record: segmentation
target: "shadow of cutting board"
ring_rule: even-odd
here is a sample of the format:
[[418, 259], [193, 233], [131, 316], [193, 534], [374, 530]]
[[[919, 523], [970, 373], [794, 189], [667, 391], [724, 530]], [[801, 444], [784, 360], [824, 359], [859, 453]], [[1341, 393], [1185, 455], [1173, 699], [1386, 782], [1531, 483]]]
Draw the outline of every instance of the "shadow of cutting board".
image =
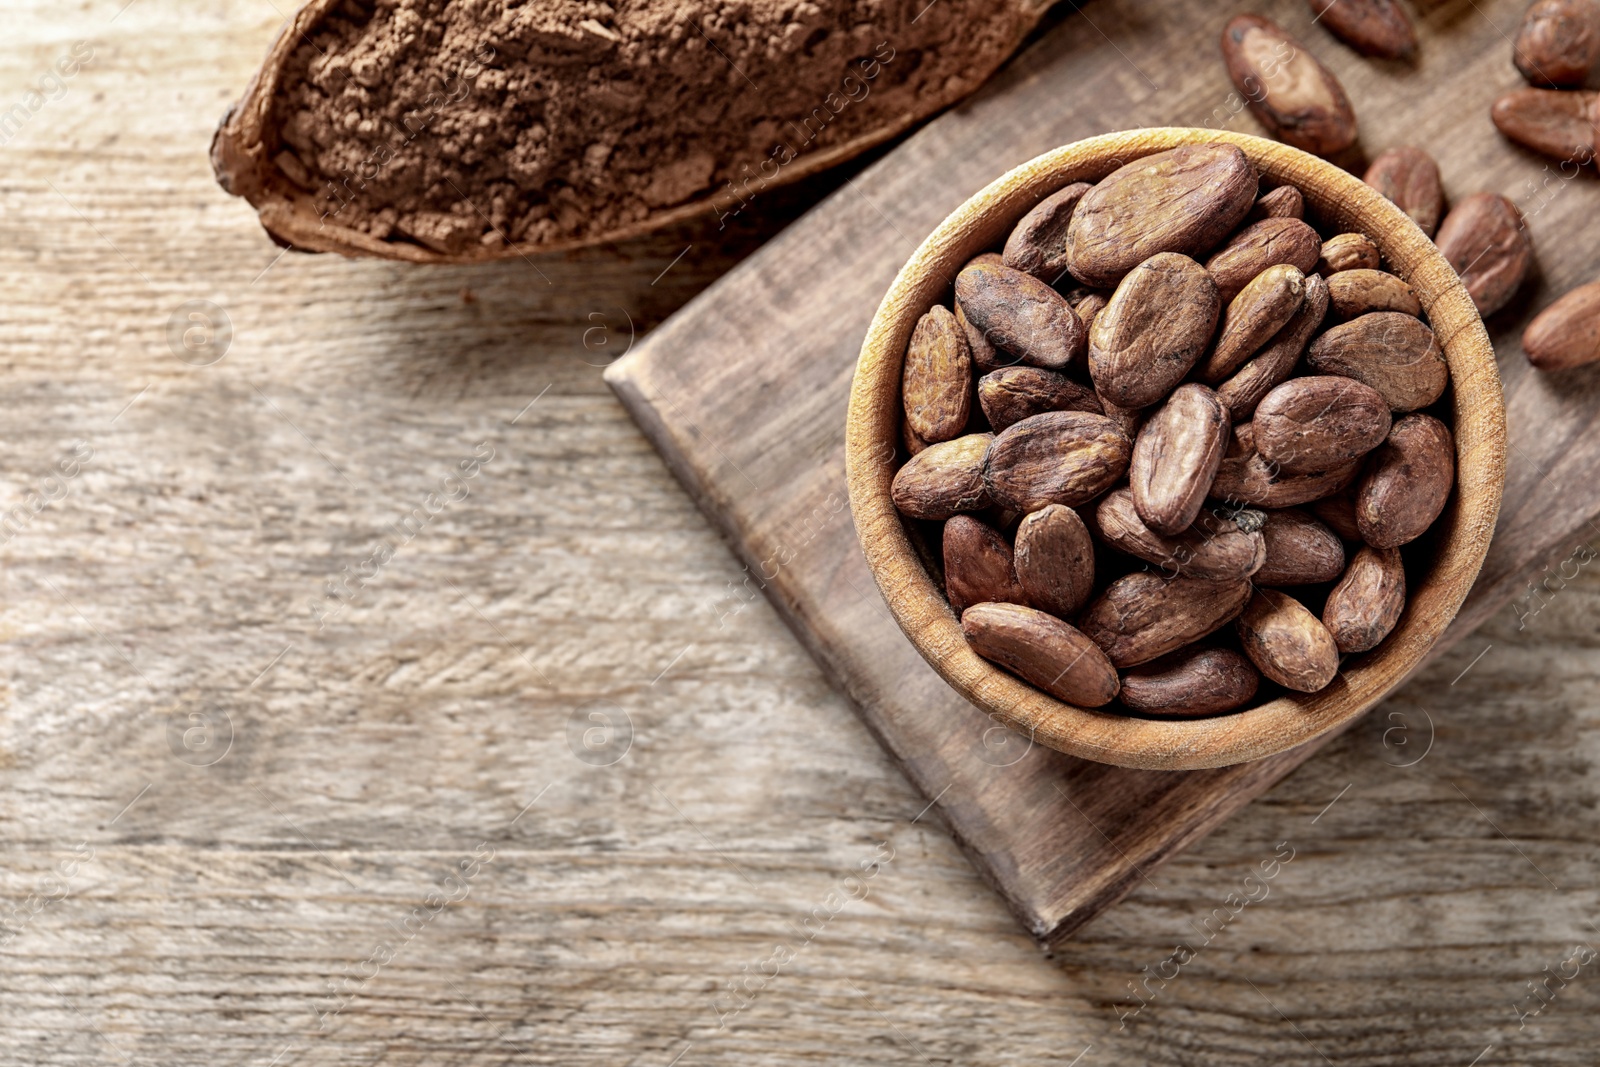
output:
[[[1108, 0], [1082, 5], [1021, 54], [975, 99], [935, 120], [830, 197], [670, 319], [606, 373], [608, 383], [746, 564], [747, 581], [729, 600], [763, 591], [858, 708], [867, 725], [936, 806], [973, 860], [1041, 944], [1056, 943], [1128, 891], [1151, 867], [1197, 839], [1312, 755], [1320, 741], [1257, 763], [1197, 772], [1133, 771], [1062, 756], [1002, 728], [945, 686], [905, 640], [886, 610], [859, 550], [847, 505], [842, 452], [847, 395], [859, 344], [884, 289], [916, 246], [952, 208], [1004, 171], [1046, 150], [1093, 134], [1139, 126], [1189, 124], [1259, 133], [1225, 78], [1216, 43], [1230, 10], [1201, 2]], [[1588, 368], [1554, 377], [1533, 373], [1517, 350], [1521, 327], [1531, 311], [1598, 273], [1600, 179], [1590, 172], [1569, 180], [1554, 166], [1501, 140], [1487, 118], [1492, 99], [1520, 82], [1510, 62], [1510, 45], [1524, 0], [1433, 4], [1418, 14], [1423, 56], [1416, 66], [1362, 60], [1314, 25], [1305, 3], [1251, 4], [1285, 25], [1341, 77], [1357, 110], [1367, 154], [1408, 141], [1434, 152], [1453, 198], [1483, 189], [1505, 193], [1522, 206], [1538, 248], [1539, 270], [1518, 301], [1488, 324], [1498, 349], [1512, 428], [1511, 458], [1501, 520], [1484, 572], [1447, 639], [1457, 640], [1523, 590], [1527, 571], [1600, 535], [1589, 519], [1600, 510], [1600, 378]]]

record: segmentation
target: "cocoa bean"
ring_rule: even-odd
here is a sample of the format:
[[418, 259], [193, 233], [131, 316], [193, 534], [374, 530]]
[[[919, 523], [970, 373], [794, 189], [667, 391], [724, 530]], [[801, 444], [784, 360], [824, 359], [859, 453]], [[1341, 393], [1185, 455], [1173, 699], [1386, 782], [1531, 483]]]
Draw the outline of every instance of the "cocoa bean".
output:
[[1089, 368], [1097, 393], [1121, 408], [1141, 408], [1160, 401], [1186, 376], [1209, 342], [1216, 325], [1220, 304], [1216, 286], [1204, 268], [1192, 258], [1176, 253], [1160, 253], [1143, 262], [1126, 275], [1103, 310], [1097, 314], [1089, 343]]
[[1087, 294], [1075, 307], [1087, 335], [1092, 335], [1093, 325], [1098, 315], [1107, 305], [1109, 301], [1109, 296], [1103, 292], [1095, 291]]
[[1031, 367], [1011, 367], [992, 372], [979, 379], [977, 388], [980, 407], [995, 432], [1001, 432], [1025, 418], [1048, 411], [1075, 410], [1102, 414], [1103, 410], [1095, 392], [1057, 372]]
[[1404, 568], [1399, 550], [1395, 548], [1375, 548], [1364, 546], [1356, 554], [1343, 576], [1328, 597], [1322, 615], [1323, 623], [1333, 637], [1340, 652], [1348, 654], [1369, 651], [1381, 643], [1397, 624], [1405, 605], [1406, 591]]
[[1296, 474], [1285, 471], [1258, 454], [1254, 448], [1252, 427], [1247, 424], [1235, 424], [1229, 450], [1220, 465], [1211, 490], [1212, 497], [1233, 504], [1248, 504], [1269, 509], [1285, 508], [1306, 503], [1337, 492], [1353, 482], [1360, 471], [1359, 461], [1318, 473]]
[[1310, 507], [1314, 515], [1336, 533], [1342, 541], [1354, 544], [1362, 540], [1356, 517], [1354, 486], [1313, 502]]
[[1017, 357], [998, 351], [981, 330], [971, 323], [958, 301], [955, 305], [955, 317], [964, 334], [968, 344], [968, 349], [977, 373], [981, 374], [1018, 364]]
[[1252, 595], [1250, 581], [1217, 582], [1182, 577], [1169, 579], [1145, 570], [1117, 578], [1092, 602], [1079, 619], [1079, 628], [1104, 651], [1114, 665], [1121, 668], [1143, 664], [1210, 634], [1236, 617]]
[[1226, 24], [1222, 37], [1222, 50], [1231, 80], [1257, 119], [1277, 138], [1305, 151], [1324, 156], [1335, 154], [1351, 146], [1357, 138], [1356, 117], [1340, 82], [1301, 43], [1269, 19], [1256, 15], [1237, 15]]
[[1448, 366], [1432, 330], [1416, 317], [1398, 312], [1372, 312], [1331, 328], [1312, 343], [1305, 362], [1314, 372], [1353, 378], [1380, 392], [1392, 411], [1407, 412], [1430, 405], [1442, 395], [1449, 378]]
[[1014, 424], [995, 437], [984, 460], [983, 481], [994, 502], [1024, 512], [1032, 512], [1052, 503], [1074, 506], [1092, 500], [1123, 476], [1129, 461], [1131, 443], [1112, 418], [1078, 411], [1058, 411], [1033, 415]]
[[1414, 54], [1417, 46], [1416, 31], [1404, 10], [1393, 0], [1309, 0], [1309, 4], [1318, 21], [1351, 48], [1363, 55], [1388, 59], [1404, 59]]
[[1327, 280], [1330, 305], [1338, 318], [1348, 320], [1371, 312], [1390, 311], [1415, 316], [1422, 314], [1420, 304], [1410, 286], [1398, 277], [1383, 271], [1362, 268], [1343, 271], [1330, 275]]
[[1364, 542], [1378, 548], [1399, 547], [1421, 536], [1441, 514], [1453, 487], [1455, 464], [1453, 438], [1448, 428], [1436, 418], [1421, 414], [1410, 414], [1396, 421], [1383, 445], [1376, 450], [1356, 493], [1356, 520]]
[[1237, 371], [1217, 388], [1218, 396], [1236, 421], [1250, 420], [1261, 399], [1275, 387], [1290, 376], [1305, 350], [1308, 340], [1323, 321], [1330, 302], [1328, 283], [1319, 275], [1309, 275], [1305, 281], [1305, 295], [1301, 306], [1277, 334]]
[[907, 422], [919, 438], [928, 443], [949, 440], [961, 434], [968, 422], [972, 392], [972, 365], [964, 332], [952, 313], [943, 306], [935, 305], [919, 320], [907, 349], [902, 375], [902, 396]]
[[1213, 391], [1195, 382], [1179, 386], [1164, 405], [1149, 418], [1137, 435], [1130, 462], [1129, 477], [1132, 499], [1141, 519], [1158, 535], [1174, 536], [1189, 528], [1197, 517], [1227, 448], [1230, 429], [1228, 411]]
[[1225, 648], [1203, 648], [1177, 652], [1127, 671], [1122, 678], [1120, 701], [1126, 708], [1146, 715], [1169, 716], [1197, 716], [1218, 714], [1240, 708], [1256, 695], [1260, 674], [1244, 656]]
[[1326, 278], [1338, 272], [1355, 269], [1376, 269], [1380, 267], [1381, 259], [1378, 249], [1365, 235], [1354, 233], [1337, 234], [1323, 243], [1316, 270]]
[[1106, 543], [1122, 552], [1158, 566], [1167, 577], [1183, 576], [1218, 581], [1227, 581], [1248, 578], [1257, 571], [1265, 560], [1265, 545], [1260, 530], [1247, 532], [1229, 519], [1204, 511], [1189, 528], [1172, 537], [1157, 534], [1145, 524], [1135, 509], [1131, 491], [1119, 488], [1101, 498], [1093, 513], [1096, 530]]
[[1054, 286], [1067, 272], [1066, 236], [1068, 224], [1079, 201], [1091, 187], [1088, 183], [1078, 182], [1069, 185], [1048, 196], [1022, 218], [1007, 239], [1002, 256], [1004, 265], [1030, 274]]
[[891, 499], [901, 513], [914, 519], [943, 520], [961, 512], [979, 510], [992, 502], [983, 477], [984, 459], [995, 438], [992, 433], [966, 435], [951, 441], [929, 445], [909, 459], [895, 475], [891, 485]]
[[1314, 614], [1291, 596], [1273, 589], [1261, 589], [1256, 592], [1235, 625], [1245, 653], [1264, 676], [1283, 686], [1299, 692], [1314, 693], [1326, 687], [1338, 673], [1339, 653], [1333, 637]]
[[1495, 194], [1479, 193], [1465, 198], [1451, 210], [1440, 227], [1436, 243], [1469, 292], [1481, 316], [1486, 317], [1506, 306], [1525, 280], [1532, 262], [1532, 247], [1521, 213], [1509, 199]]
[[1254, 443], [1260, 455], [1289, 473], [1313, 473], [1353, 462], [1380, 444], [1388, 434], [1391, 423], [1389, 407], [1379, 392], [1351, 378], [1327, 374], [1294, 378], [1273, 389], [1259, 404], [1253, 418]]
[[1499, 131], [1510, 139], [1536, 152], [1578, 165], [1587, 164], [1594, 156], [1594, 124], [1597, 93], [1577, 90], [1555, 90], [1524, 87], [1510, 91], [1496, 99], [1491, 109], [1491, 119]]
[[1215, 281], [1225, 303], [1232, 301], [1242, 289], [1269, 267], [1279, 264], [1290, 264], [1306, 274], [1313, 269], [1319, 259], [1322, 242], [1315, 230], [1298, 218], [1270, 218], [1244, 228], [1206, 262], [1206, 268]]
[[1303, 219], [1304, 213], [1303, 195], [1297, 187], [1287, 184], [1278, 187], [1260, 196], [1245, 219], [1246, 224], [1252, 224], [1268, 218], [1284, 218]]
[[985, 603], [968, 608], [962, 615], [962, 630], [975, 652], [1068, 704], [1089, 708], [1102, 706], [1116, 697], [1120, 685], [1117, 674], [1103, 652], [1076, 628], [1044, 612], [1017, 604]]
[[1026, 516], [1016, 530], [1014, 556], [1017, 576], [1028, 603], [1059, 617], [1074, 617], [1090, 597], [1095, 577], [1095, 556], [1089, 532], [1076, 511], [1063, 505], [1051, 504]]
[[1282, 329], [1303, 303], [1305, 288], [1304, 274], [1293, 265], [1279, 264], [1266, 269], [1242, 289], [1229, 304], [1216, 345], [1201, 367], [1200, 376], [1209, 383], [1219, 383], [1234, 372]]
[[1266, 560], [1252, 578], [1258, 586], [1287, 586], [1323, 583], [1337, 579], [1345, 566], [1344, 547], [1338, 535], [1324, 523], [1298, 508], [1265, 512], [1266, 518], [1261, 532], [1266, 546]]
[[1414, 146], [1404, 145], [1382, 152], [1369, 166], [1362, 180], [1400, 207], [1431, 238], [1434, 234], [1443, 212], [1444, 200], [1438, 166], [1428, 153]]
[[1082, 360], [1086, 340], [1080, 321], [1066, 300], [1050, 286], [1031, 275], [995, 263], [975, 263], [963, 269], [955, 280], [955, 294], [969, 321], [980, 329], [994, 346], [1017, 356], [1024, 363], [1060, 371]]
[[1542, 311], [1529, 324], [1522, 336], [1523, 350], [1529, 362], [1541, 370], [1552, 371], [1570, 368], [1600, 360], [1600, 281], [1594, 281], [1571, 290]]
[[1555, 88], [1576, 88], [1582, 86], [1600, 54], [1600, 5], [1590, 0], [1536, 0], [1525, 14], [1514, 45], [1513, 60], [1518, 69], [1530, 83]]
[[942, 542], [946, 595], [957, 616], [972, 604], [988, 602], [1022, 603], [1025, 598], [1014, 568], [1012, 548], [997, 530], [970, 515], [955, 515], [944, 523]]

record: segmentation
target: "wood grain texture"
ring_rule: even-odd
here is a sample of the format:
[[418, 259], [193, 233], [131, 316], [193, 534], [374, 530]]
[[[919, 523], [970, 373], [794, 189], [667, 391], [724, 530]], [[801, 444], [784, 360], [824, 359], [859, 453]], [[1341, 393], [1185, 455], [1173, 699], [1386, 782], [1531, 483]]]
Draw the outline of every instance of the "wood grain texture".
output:
[[[256, 68], [281, 16], [256, 0], [7, 7], [0, 98], [8, 107], [78, 38], [92, 41], [96, 58], [5, 144], [0, 220], [6, 386], [0, 408], [0, 502], [23, 506], [80, 439], [94, 450], [63, 496], [0, 539], [0, 909], [0, 1062], [30, 1067], [597, 1064], [1069, 1063], [1186, 1065], [1464, 1064], [1553, 1063], [1592, 1063], [1600, 998], [1588, 968], [1521, 1030], [1511, 1004], [1595, 922], [1600, 582], [1588, 564], [1520, 629], [1502, 615], [1222, 829], [1137, 884], [1126, 901], [1044, 960], [939, 821], [759, 595], [598, 378], [632, 318], [641, 333], [720, 275], [771, 229], [729, 236], [708, 228], [537, 263], [442, 269], [277, 254], [246, 207], [214, 188], [204, 153], [215, 119]], [[322, 632], [305, 607], [485, 439], [497, 448], [464, 499], [441, 511]], [[1116, 1006], [1136, 1004], [1126, 985], [1162, 960], [1283, 840], [1298, 850], [1262, 904], [1249, 906], [1120, 1033]], [[204, 369], [179, 362], [166, 345], [170, 312], [191, 298], [225, 306], [235, 331], [227, 357]], [[1146, 42], [1172, 12], [1094, 4], [1085, 14], [1175, 95], [1196, 90]], [[611, 767], [579, 761], [568, 741], [572, 715], [615, 705], [633, 717], [632, 747]], [[1424, 45], [1459, 40], [1497, 73], [1499, 48], [1464, 3], [1428, 12]], [[462, 897], [422, 924], [412, 914], [485, 841], [494, 851]], [[783, 942], [796, 956], [719, 1028], [716, 1007]], [[861, 901], [833, 897], [884, 842], [895, 850]], [[1438, 727], [1428, 756], [1404, 770], [1392, 710], [1421, 744], [1426, 708]], [[1083, 35], [1069, 24], [1015, 69], [1021, 80]], [[183, 735], [206, 720], [234, 726], [233, 746], [210, 766], [205, 735]], [[1287, 3], [1273, 7], [1346, 75], [1345, 59]], [[1587, 248], [1544, 262], [1550, 286], [1590, 271]], [[1511, 189], [1543, 164], [1515, 155], [1483, 179]], [[1522, 498], [1587, 488], [1581, 461]], [[1394, 114], [1370, 126], [1388, 137], [1428, 116]], [[1581, 374], [1562, 400], [1586, 415]], [[1104, 91], [1149, 90], [1131, 71]], [[1508, 30], [1516, 4], [1483, 5]], [[773, 194], [771, 228], [797, 206]], [[1575, 189], [1563, 223], [1583, 222]]]

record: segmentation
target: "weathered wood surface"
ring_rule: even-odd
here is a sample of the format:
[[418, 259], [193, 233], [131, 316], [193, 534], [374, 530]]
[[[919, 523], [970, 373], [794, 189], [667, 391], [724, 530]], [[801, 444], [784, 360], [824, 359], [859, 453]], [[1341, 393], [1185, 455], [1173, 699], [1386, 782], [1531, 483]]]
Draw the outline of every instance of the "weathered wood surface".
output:
[[[81, 440], [93, 451], [57, 501], [0, 536], [0, 841], [0, 1061], [28, 1065], [557, 1064], [1042, 1063], [1118, 1063], [1453, 1064], [1482, 1063], [1592, 1063], [1599, 993], [1590, 965], [1520, 1030], [1512, 1006], [1581, 939], [1600, 946], [1595, 860], [1599, 580], [1587, 569], [1522, 629], [1504, 613], [1360, 726], [1044, 959], [764, 600], [729, 600], [741, 570], [598, 379], [630, 316], [642, 331], [727, 269], [761, 234], [692, 230], [564, 261], [507, 264], [451, 271], [285, 256], [209, 181], [204, 148], [217, 114], [249, 76], [281, 16], [255, 1], [67, 7], [13, 3], [0, 53], [0, 103], [15, 102], [77, 38], [94, 41], [95, 59], [3, 146], [0, 259], [6, 389], [0, 410], [0, 505], [22, 507]], [[445, 508], [320, 632], [307, 606], [483, 441], [496, 448], [463, 499]], [[1283, 840], [1296, 859], [1119, 1034], [1116, 1004], [1135, 1005], [1126, 984], [1170, 955]], [[178, 362], [165, 338], [171, 310], [193, 298], [222, 304], [234, 321], [233, 347], [209, 368]], [[1177, 100], [1191, 76], [1137, 48], [1170, 15], [1095, 4], [1086, 15]], [[1484, 52], [1463, 106], [1476, 106], [1512, 76], [1469, 3], [1433, 9], [1428, 31]], [[609, 767], [576, 759], [568, 723], [597, 705], [629, 712], [633, 744]], [[796, 953], [720, 1030], [716, 1010], [782, 943]], [[425, 903], [451, 872], [485, 843], [495, 853], [435, 916]], [[1484, 150], [1485, 182], [1513, 188], [1541, 164]], [[1588, 271], [1590, 250], [1545, 246], [1542, 265], [1554, 284]], [[859, 902], [833, 896], [883, 842], [895, 849]], [[1426, 739], [1425, 707], [1438, 725], [1433, 748], [1412, 768], [1387, 712], [1405, 713], [1413, 745]], [[1087, 32], [1067, 25], [1009, 76], [1024, 79]], [[1367, 109], [1368, 131], [1429, 130], [1430, 117]], [[1515, 4], [1479, 5], [1508, 30]], [[1103, 91], [1149, 92], [1134, 73]], [[1578, 412], [1590, 379], [1562, 385]], [[1323, 43], [1343, 74], [1356, 62]], [[601, 762], [621, 745], [595, 736]]]

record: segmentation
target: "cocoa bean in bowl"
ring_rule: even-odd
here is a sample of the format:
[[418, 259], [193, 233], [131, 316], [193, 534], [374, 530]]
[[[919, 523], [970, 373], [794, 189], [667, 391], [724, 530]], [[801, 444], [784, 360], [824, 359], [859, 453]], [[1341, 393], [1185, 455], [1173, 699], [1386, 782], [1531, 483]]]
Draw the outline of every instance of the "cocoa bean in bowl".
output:
[[1507, 439], [1500, 379], [1474, 299], [1445, 258], [1397, 205], [1349, 173], [1283, 143], [1207, 130], [1163, 128], [1104, 135], [1051, 151], [995, 180], [934, 229], [895, 278], [863, 343], [846, 425], [850, 504], [867, 561], [899, 626], [937, 673], [979, 708], [1050, 748], [1105, 763], [1155, 769], [1209, 768], [1264, 758], [1336, 729], [1372, 706], [1417, 667], [1457, 612], [1484, 559], [1501, 500]]

